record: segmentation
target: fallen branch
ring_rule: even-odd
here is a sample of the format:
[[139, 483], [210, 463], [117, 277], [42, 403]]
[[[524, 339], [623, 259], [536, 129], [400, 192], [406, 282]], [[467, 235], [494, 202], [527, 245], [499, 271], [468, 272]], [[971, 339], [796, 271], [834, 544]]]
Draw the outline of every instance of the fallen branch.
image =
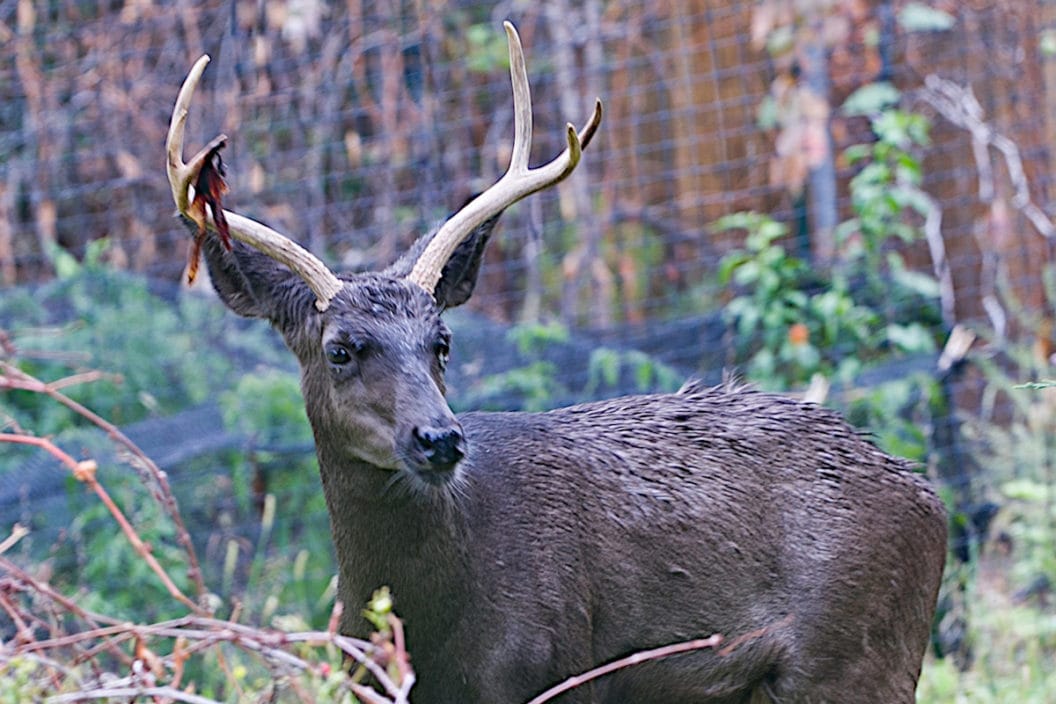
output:
[[[78, 684], [79, 691], [54, 696], [46, 701], [58, 703], [125, 697], [158, 697], [195, 704], [217, 704], [213, 700], [191, 694], [175, 687], [187, 658], [227, 644], [257, 656], [270, 671], [273, 681], [294, 674], [320, 674], [320, 665], [291, 651], [299, 646], [333, 647], [368, 670], [383, 691], [374, 691], [350, 679], [343, 685], [363, 700], [378, 704], [407, 704], [414, 677], [402, 639], [375, 643], [342, 635], [333, 630], [322, 631], [288, 632], [245, 625], [203, 616], [188, 616], [148, 625], [116, 621], [74, 633], [59, 634], [44, 640], [25, 638], [10, 641], [0, 647], [0, 662], [19, 657], [30, 658], [53, 673], [57, 670], [64, 678], [77, 677], [76, 673], [61, 662], [69, 659], [57, 656], [68, 649], [99, 642], [76, 658], [103, 648], [112, 649], [119, 643], [136, 642], [136, 657], [120, 659], [133, 673], [124, 677], [99, 675], [100, 662], [92, 662], [96, 676], [92, 683]], [[73, 607], [75, 615], [100, 621], [109, 620], [77, 609], [72, 603], [45, 584], [30, 578], [1, 557], [0, 570], [12, 567], [16, 579], [27, 578], [25, 591], [32, 591], [34, 600], [59, 600], [64, 607]], [[170, 654], [156, 655], [145, 644], [160, 639], [172, 640], [176, 644]], [[394, 657], [399, 666], [399, 682], [394, 681], [383, 665]], [[160, 681], [165, 672], [173, 673], [172, 682], [163, 685]], [[0, 604], [5, 604], [4, 589], [0, 588]], [[403, 633], [401, 624], [393, 627], [393, 633]], [[54, 690], [61, 687], [60, 681], [54, 683]]]

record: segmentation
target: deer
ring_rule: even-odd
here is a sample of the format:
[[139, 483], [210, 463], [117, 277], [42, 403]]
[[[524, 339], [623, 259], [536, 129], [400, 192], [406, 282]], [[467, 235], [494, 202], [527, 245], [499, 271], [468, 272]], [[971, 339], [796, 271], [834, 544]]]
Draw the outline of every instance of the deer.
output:
[[237, 315], [268, 320], [300, 363], [302, 395], [314, 438], [337, 562], [341, 633], [365, 638], [372, 629], [359, 610], [380, 586], [390, 587], [416, 675], [411, 699], [423, 704], [523, 703], [564, 679], [645, 649], [721, 634], [725, 648], [686, 652], [624, 668], [565, 692], [558, 701], [603, 703], [912, 702], [922, 667], [946, 558], [947, 520], [943, 502], [912, 463], [886, 454], [833, 410], [784, 395], [763, 392], [731, 376], [714, 388], [692, 378], [677, 392], [626, 396], [543, 412], [452, 412], [445, 398], [445, 373], [453, 339], [440, 314], [470, 298], [486, 246], [500, 214], [514, 202], [569, 177], [600, 124], [601, 102], [581, 130], [568, 123], [565, 150], [551, 161], [531, 169], [532, 109], [523, 49], [514, 25], [506, 23], [515, 114], [513, 145], [507, 173], [384, 270], [335, 274], [312, 253], [264, 224], [221, 208], [218, 182], [220, 135], [184, 163], [183, 144], [189, 105], [208, 58], [196, 62], [178, 94], [167, 139], [167, 174], [179, 215], [193, 227], [218, 298]]

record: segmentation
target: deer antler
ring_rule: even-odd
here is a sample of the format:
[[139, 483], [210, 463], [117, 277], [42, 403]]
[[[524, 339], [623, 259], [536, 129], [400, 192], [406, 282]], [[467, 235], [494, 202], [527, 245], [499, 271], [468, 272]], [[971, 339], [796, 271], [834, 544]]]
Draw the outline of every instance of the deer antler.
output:
[[514, 97], [514, 143], [509, 168], [502, 178], [446, 221], [426, 247], [407, 278], [432, 294], [440, 277], [443, 267], [460, 243], [480, 225], [526, 196], [560, 182], [572, 172], [579, 162], [582, 150], [593, 136], [601, 120], [601, 102], [597, 99], [592, 116], [586, 126], [578, 134], [573, 124], [567, 124], [568, 148], [551, 162], [534, 169], [527, 168], [532, 136], [532, 119], [531, 100], [523, 51], [518, 33], [509, 21], [503, 23], [508, 36], [511, 79]]
[[215, 230], [225, 221], [231, 236], [257, 249], [272, 258], [284, 264], [303, 279], [316, 296], [316, 307], [324, 312], [343, 286], [342, 281], [320, 260], [301, 246], [274, 230], [252, 219], [224, 210], [216, 210], [207, 216], [204, 205], [196, 205], [191, 190], [205, 167], [225, 144], [227, 137], [221, 134], [212, 140], [187, 163], [182, 162], [184, 135], [189, 104], [203, 72], [210, 59], [204, 54], [193, 66], [182, 86], [175, 104], [166, 143], [168, 177], [174, 201], [179, 212], [193, 220], [204, 230], [207, 226]]

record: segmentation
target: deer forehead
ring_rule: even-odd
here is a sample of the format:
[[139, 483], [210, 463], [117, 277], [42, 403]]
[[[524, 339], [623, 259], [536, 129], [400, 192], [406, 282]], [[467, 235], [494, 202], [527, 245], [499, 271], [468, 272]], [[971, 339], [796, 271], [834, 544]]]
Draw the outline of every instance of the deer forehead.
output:
[[366, 336], [405, 342], [410, 345], [416, 345], [421, 337], [450, 336], [440, 317], [440, 312], [431, 296], [418, 286], [404, 280], [370, 274], [358, 276], [346, 281], [341, 291], [325, 314], [322, 339], [324, 343], [342, 336]]

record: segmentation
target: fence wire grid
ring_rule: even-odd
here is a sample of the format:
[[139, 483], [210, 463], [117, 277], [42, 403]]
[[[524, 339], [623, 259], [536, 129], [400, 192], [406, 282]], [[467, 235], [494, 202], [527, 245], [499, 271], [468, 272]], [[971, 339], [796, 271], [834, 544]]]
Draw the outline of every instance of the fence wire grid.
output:
[[[83, 393], [189, 486], [180, 499], [206, 527], [195, 539], [231, 594], [270, 573], [253, 558], [266, 494], [289, 491], [304, 514], [280, 519], [282, 547], [326, 535], [325, 511], [312, 475], [311, 437], [301, 424], [293, 364], [266, 328], [234, 319], [210, 295], [207, 281], [185, 285], [189, 232], [175, 217], [164, 169], [164, 141], [176, 92], [192, 63], [203, 53], [212, 57], [190, 111], [188, 151], [227, 133], [228, 206], [290, 235], [339, 270], [382, 268], [505, 170], [512, 142], [512, 104], [503, 20], [515, 22], [524, 44], [535, 117], [533, 163], [547, 160], [564, 148], [564, 125], [585, 121], [597, 96], [605, 104], [602, 125], [573, 177], [510, 208], [503, 216], [469, 305], [451, 314], [455, 337], [450, 387], [455, 408], [538, 408], [620, 393], [675, 387], [688, 376], [719, 380], [723, 370], [748, 364], [740, 352], [766, 345], [764, 329], [738, 329], [723, 307], [752, 293], [725, 279], [724, 264], [746, 248], [746, 229], [720, 224], [733, 213], [766, 213], [782, 226], [783, 256], [803, 262], [807, 296], [825, 293], [831, 268], [862, 238], [846, 222], [863, 218], [854, 180], [864, 170], [852, 147], [882, 143], [872, 119], [891, 108], [926, 119], [929, 138], [912, 146], [915, 201], [896, 204], [895, 224], [917, 235], [883, 239], [878, 261], [897, 260], [930, 293], [924, 319], [935, 344], [911, 354], [890, 354], [899, 339], [887, 336], [833, 387], [834, 403], [940, 482], [958, 519], [953, 550], [966, 562], [979, 553], [993, 522], [1020, 554], [1051, 550], [1051, 538], [1027, 539], [1015, 532], [1017, 521], [1033, 516], [1026, 480], [1051, 504], [1056, 408], [1050, 389], [1015, 389], [1016, 384], [1051, 380], [1056, 349], [1052, 145], [1056, 143], [1056, 1], [999, 2], [625, 0], [468, 2], [327, 2], [323, 0], [51, 2], [7, 0], [0, 5], [0, 324], [9, 336], [4, 359], [41, 352], [32, 368], [41, 374], [101, 370], [101, 387]], [[0, 515], [41, 529], [22, 549], [29, 560], [50, 544], [58, 573], [83, 566], [95, 515], [72, 527], [53, 521], [70, 499], [69, 479], [46, 457], [0, 447]], [[52, 434], [87, 454], [126, 460], [13, 392], [0, 399], [6, 425]], [[310, 560], [305, 585], [327, 581], [329, 547]], [[808, 331], [793, 320], [776, 327], [786, 347]], [[878, 95], [877, 84], [891, 93], [866, 111], [849, 109], [847, 101]], [[1047, 562], [1008, 588], [1055, 578]], [[322, 613], [304, 585], [289, 599]], [[876, 308], [908, 307], [894, 292]], [[149, 372], [130, 371], [151, 355], [157, 362]], [[926, 378], [929, 390], [892, 382]], [[243, 547], [231, 565], [230, 541]], [[250, 393], [268, 401], [246, 406]]]

